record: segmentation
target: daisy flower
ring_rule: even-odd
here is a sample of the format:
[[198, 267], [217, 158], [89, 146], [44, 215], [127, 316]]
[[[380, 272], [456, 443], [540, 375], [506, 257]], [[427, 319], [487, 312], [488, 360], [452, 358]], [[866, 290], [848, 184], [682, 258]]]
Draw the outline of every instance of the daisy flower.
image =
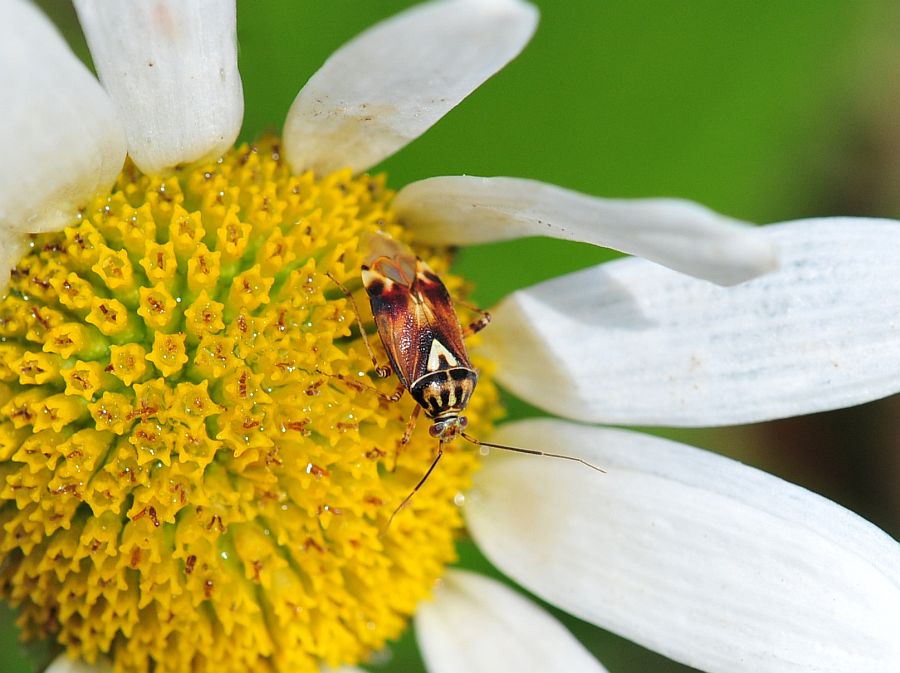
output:
[[[896, 222], [855, 220], [796, 222], [755, 230], [686, 201], [608, 201], [514, 178], [442, 177], [415, 183], [394, 194], [365, 171], [413, 140], [518, 53], [537, 26], [534, 7], [517, 0], [456, 0], [423, 4], [374, 27], [339, 49], [303, 87], [287, 115], [283, 136], [232, 148], [243, 117], [233, 3], [213, 0], [75, 4], [101, 80], [95, 81], [39, 12], [21, 0], [0, 5], [0, 77], [9, 102], [0, 137], [12, 158], [0, 166], [0, 228], [5, 295], [0, 302], [0, 547], [0, 588], [18, 610], [25, 637], [52, 637], [67, 651], [53, 669], [134, 671], [237, 670], [308, 671], [363, 663], [414, 619], [430, 673], [508, 670], [605, 670], [549, 613], [498, 581], [446, 567], [463, 524], [498, 569], [551, 604], [705, 671], [896, 671], [900, 660], [900, 550], [887, 535], [830, 501], [733, 461], [645, 434], [575, 423], [714, 425], [775, 418], [872, 400], [900, 389]], [[474, 434], [487, 437], [498, 415], [496, 382], [560, 418], [505, 423], [492, 436], [499, 441], [581, 456], [608, 469], [605, 476], [559, 461], [491, 455], [483, 459], [458, 445], [387, 531], [384, 524], [430, 462], [434, 444], [424, 426], [398, 451], [413, 401], [391, 402], [392, 382], [375, 378], [349, 302], [332, 278], [361, 296], [359, 241], [377, 230], [414, 245], [457, 294], [465, 283], [447, 272], [446, 246], [538, 234], [602, 245], [637, 255], [515, 293], [497, 306], [495, 324], [472, 348], [482, 378], [468, 411]]]

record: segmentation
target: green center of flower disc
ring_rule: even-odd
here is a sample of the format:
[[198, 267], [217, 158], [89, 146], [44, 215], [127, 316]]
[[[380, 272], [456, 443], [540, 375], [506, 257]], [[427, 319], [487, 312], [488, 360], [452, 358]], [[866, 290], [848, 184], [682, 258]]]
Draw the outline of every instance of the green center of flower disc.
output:
[[[383, 177], [353, 176], [348, 169], [323, 177], [293, 176], [279, 156], [276, 141], [236, 149], [217, 162], [156, 179], [127, 166], [111, 194], [100, 198], [66, 231], [34, 237], [0, 305], [0, 584], [18, 612], [26, 637], [55, 636], [70, 654], [90, 661], [109, 655], [118, 671], [313, 671], [320, 664], [358, 663], [398, 634], [454, 554], [453, 540], [462, 523], [454, 498], [468, 487], [478, 460], [470, 449], [453, 445], [425, 486], [385, 532], [387, 520], [429, 465], [437, 445], [421, 421], [406, 448], [397, 453], [414, 401], [389, 402], [398, 380], [377, 378], [358, 332], [352, 306], [327, 273], [355, 292], [367, 326], [373, 325], [359, 278], [361, 236], [378, 229], [403, 240], [407, 236], [395, 221]], [[484, 433], [496, 407], [496, 389], [483, 375], [468, 414], [476, 433]], [[461, 291], [461, 280], [443, 274], [451, 293]], [[447, 262], [429, 256], [431, 267], [444, 274]]]

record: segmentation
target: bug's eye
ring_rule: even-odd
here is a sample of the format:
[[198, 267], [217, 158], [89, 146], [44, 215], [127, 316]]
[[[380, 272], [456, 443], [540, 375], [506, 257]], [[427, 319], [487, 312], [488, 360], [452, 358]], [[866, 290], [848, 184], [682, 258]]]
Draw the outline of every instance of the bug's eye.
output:
[[444, 421], [434, 423], [429, 429], [429, 432], [432, 437], [438, 438], [442, 436], [446, 428], [447, 423], [448, 422]]
[[465, 430], [468, 424], [467, 418], [464, 416], [460, 416], [458, 419], [458, 423], [460, 431], [461, 431]]

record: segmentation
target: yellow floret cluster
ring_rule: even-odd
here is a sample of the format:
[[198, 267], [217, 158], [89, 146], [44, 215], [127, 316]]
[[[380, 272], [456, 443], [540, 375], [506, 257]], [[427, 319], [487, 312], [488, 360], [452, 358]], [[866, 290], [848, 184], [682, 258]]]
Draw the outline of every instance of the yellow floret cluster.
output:
[[[383, 178], [341, 171], [321, 178], [289, 173], [274, 139], [235, 149], [219, 161], [155, 179], [126, 166], [111, 195], [101, 197], [63, 232], [34, 237], [0, 305], [0, 588], [17, 608], [26, 637], [54, 637], [73, 655], [90, 661], [109, 656], [120, 673], [208, 671], [313, 671], [321, 663], [358, 663], [398, 634], [454, 554], [453, 540], [462, 523], [454, 498], [468, 487], [477, 461], [471, 450], [455, 445], [405, 511], [385, 530], [387, 519], [428, 467], [436, 447], [423, 421], [402, 453], [397, 450], [414, 404], [388, 400], [397, 380], [376, 378], [350, 303], [328, 274], [355, 292], [368, 331], [373, 321], [359, 281], [360, 237], [377, 230], [405, 239], [394, 219]], [[468, 415], [479, 435], [496, 412], [496, 390], [483, 375]], [[427, 257], [438, 274], [447, 271], [444, 259]], [[452, 294], [460, 290], [460, 280], [444, 275]]]

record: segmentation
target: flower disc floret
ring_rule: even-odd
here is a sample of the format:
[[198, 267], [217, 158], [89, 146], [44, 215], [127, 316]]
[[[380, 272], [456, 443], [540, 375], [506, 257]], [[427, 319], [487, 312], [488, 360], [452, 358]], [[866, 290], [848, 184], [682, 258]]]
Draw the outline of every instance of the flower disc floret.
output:
[[[321, 663], [357, 663], [397, 634], [453, 556], [453, 538], [462, 523], [453, 498], [468, 487], [477, 458], [462, 447], [449, 447], [439, 470], [385, 533], [388, 517], [428, 466], [436, 447], [423, 422], [402, 452], [397, 452], [414, 402], [388, 400], [397, 381], [375, 377], [349, 301], [327, 273], [358, 294], [357, 305], [366, 306], [358, 277], [361, 237], [378, 229], [402, 239], [382, 178], [341, 171], [322, 177], [290, 174], [273, 139], [234, 150], [218, 161], [159, 179], [127, 166], [110, 195], [99, 198], [62, 232], [34, 237], [0, 305], [0, 587], [20, 612], [20, 623], [28, 637], [55, 635], [72, 655], [91, 661], [109, 655], [119, 672], [313, 670]], [[496, 391], [484, 378], [468, 415], [482, 433], [495, 412]], [[460, 291], [461, 281], [445, 274], [450, 291]], [[441, 258], [428, 259], [435, 270], [446, 271]]]

